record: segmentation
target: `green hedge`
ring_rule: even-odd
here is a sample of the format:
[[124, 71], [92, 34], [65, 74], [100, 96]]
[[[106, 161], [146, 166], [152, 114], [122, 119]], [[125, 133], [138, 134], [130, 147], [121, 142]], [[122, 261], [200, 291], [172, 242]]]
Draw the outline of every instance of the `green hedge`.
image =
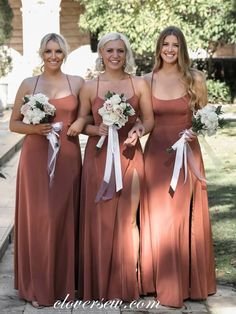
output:
[[211, 103], [230, 103], [231, 99], [230, 94], [230, 89], [228, 85], [227, 86], [225, 82], [216, 81], [218, 80], [207, 79], [206, 84], [207, 82], [208, 96], [208, 102]]

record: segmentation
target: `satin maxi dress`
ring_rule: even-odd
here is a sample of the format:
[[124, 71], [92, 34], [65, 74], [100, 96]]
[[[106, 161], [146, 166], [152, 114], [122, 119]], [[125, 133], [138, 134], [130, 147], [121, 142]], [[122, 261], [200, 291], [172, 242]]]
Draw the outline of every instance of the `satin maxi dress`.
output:
[[71, 94], [62, 98], [49, 100], [56, 108], [56, 115], [52, 122], [63, 122], [63, 127], [59, 134], [61, 145], [57, 159], [54, 179], [51, 187], [49, 187], [49, 178], [47, 170], [48, 154], [48, 148], [49, 142], [44, 135], [26, 135], [22, 149], [18, 168], [16, 194], [15, 229], [15, 287], [19, 293], [19, 297], [28, 301], [36, 300], [40, 304], [50, 306], [57, 300], [62, 300], [69, 294], [68, 300], [74, 300], [75, 284], [77, 280], [75, 273], [75, 263], [77, 252], [77, 246], [79, 199], [81, 171], [81, 155], [78, 137], [70, 137], [66, 135], [69, 125], [77, 118], [78, 102], [69, 85]]
[[[143, 204], [145, 198], [144, 171], [144, 167], [142, 149], [139, 142], [133, 148], [126, 148], [123, 143], [127, 137], [129, 131], [133, 126], [139, 113], [139, 102], [135, 92], [131, 76], [129, 80], [134, 93], [132, 97], [127, 100], [135, 110], [135, 116], [130, 116], [127, 123], [122, 128], [118, 130], [119, 137], [120, 155], [123, 185], [123, 189], [115, 194], [112, 199], [106, 200], [102, 200], [96, 203], [95, 200], [103, 179], [106, 159], [107, 145], [107, 139], [104, 143], [101, 149], [95, 148], [100, 136], [90, 136], [88, 140], [85, 152], [82, 175], [81, 190], [81, 199], [80, 206], [81, 210], [80, 221], [80, 243], [79, 266], [79, 297], [84, 300], [111, 300], [117, 298], [126, 301], [131, 301], [139, 298], [139, 292], [140, 286], [135, 254], [134, 245], [132, 235], [132, 223], [131, 200], [132, 179], [135, 172], [138, 176], [140, 191], [140, 204]], [[98, 113], [98, 109], [102, 107], [104, 100], [98, 96], [99, 84], [99, 79], [98, 77], [97, 94], [92, 107], [92, 112], [95, 124], [98, 125], [102, 122], [102, 118]], [[140, 216], [140, 220], [143, 221], [147, 220], [147, 216], [141, 209]], [[149, 284], [150, 281], [147, 277], [146, 283]], [[148, 258], [143, 261], [148, 263]]]
[[[155, 126], [147, 141], [144, 154], [146, 179], [148, 196], [148, 203], [151, 227], [151, 252], [150, 256], [153, 260], [153, 274], [155, 290], [159, 301], [163, 305], [181, 307], [184, 299], [205, 299], [210, 294], [214, 294], [216, 290], [215, 268], [211, 228], [209, 213], [207, 190], [206, 183], [197, 178], [189, 165], [186, 183], [184, 183], [184, 175], [182, 167], [175, 193], [170, 193], [170, 184], [174, 166], [175, 152], [168, 153], [167, 148], [173, 145], [179, 138], [181, 132], [191, 127], [192, 112], [189, 107], [189, 96], [186, 95], [177, 99], [163, 100], [152, 97], [155, 120]], [[194, 156], [195, 165], [203, 178], [205, 174], [200, 147], [197, 139], [189, 143]]]

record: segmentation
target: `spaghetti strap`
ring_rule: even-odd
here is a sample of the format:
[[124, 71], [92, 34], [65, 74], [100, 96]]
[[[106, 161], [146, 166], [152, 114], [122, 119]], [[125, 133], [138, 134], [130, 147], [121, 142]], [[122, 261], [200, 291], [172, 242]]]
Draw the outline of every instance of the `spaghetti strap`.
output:
[[33, 92], [33, 96], [35, 93], [35, 92], [38, 82], [40, 75], [38, 75], [36, 81]]
[[153, 87], [153, 81], [154, 71], [152, 71], [151, 84], [151, 96], [153, 93], [152, 94]]
[[67, 74], [66, 76], [68, 83], [71, 94], [73, 94], [70, 82]]
[[129, 79], [130, 78], [133, 91], [133, 97], [135, 94], [135, 90], [133, 82], [131, 75], [129, 75]]
[[97, 84], [96, 97], [97, 99], [98, 95], [99, 83], [99, 75], [97, 78]]

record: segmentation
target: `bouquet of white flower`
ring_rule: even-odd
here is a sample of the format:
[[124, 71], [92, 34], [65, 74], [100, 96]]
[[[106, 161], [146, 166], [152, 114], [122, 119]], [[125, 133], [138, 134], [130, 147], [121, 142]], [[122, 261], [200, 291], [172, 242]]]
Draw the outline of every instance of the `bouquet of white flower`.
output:
[[[98, 112], [102, 117], [103, 123], [108, 126], [112, 126], [118, 129], [125, 125], [128, 120], [128, 116], [131, 116], [135, 114], [134, 110], [130, 104], [126, 102], [126, 99], [123, 94], [120, 95], [113, 92], [108, 91], [106, 95], [105, 96], [105, 101], [103, 105], [98, 111]], [[105, 136], [101, 136], [100, 140], [99, 141], [96, 146], [99, 148], [101, 148], [104, 142], [105, 138]]]
[[[120, 152], [119, 139], [117, 130], [124, 126], [128, 120], [128, 116], [132, 116], [136, 113], [130, 104], [126, 102], [126, 99], [123, 94], [120, 95], [109, 91], [105, 96], [105, 101], [102, 107], [97, 111], [102, 117], [103, 123], [108, 126], [108, 141], [107, 148], [106, 161], [103, 180], [100, 187], [96, 197], [95, 202], [99, 202], [100, 200], [104, 200], [111, 199], [116, 191], [117, 192], [123, 188], [122, 177], [121, 165], [120, 158]], [[96, 146], [101, 149], [105, 139], [105, 136], [102, 136]], [[114, 178], [115, 182], [113, 182], [112, 174], [113, 168], [115, 174]]]
[[[21, 113], [24, 117], [23, 122], [27, 124], [32, 124], [34, 125], [42, 123], [49, 123], [51, 118], [55, 115], [56, 107], [48, 102], [48, 97], [41, 93], [33, 95], [28, 95], [24, 96], [24, 102], [21, 108]], [[48, 154], [48, 165], [49, 183], [51, 186], [53, 179], [56, 165], [56, 161], [59, 150], [60, 149], [59, 134], [58, 132], [62, 129], [62, 122], [51, 123], [52, 131], [46, 136], [49, 141]]]
[[184, 182], [186, 182], [187, 174], [187, 164], [189, 163], [193, 171], [197, 178], [205, 181], [205, 177], [204, 179], [197, 168], [196, 168], [193, 154], [190, 146], [187, 140], [190, 135], [191, 137], [191, 131], [198, 135], [200, 134], [204, 136], [206, 135], [211, 136], [215, 134], [218, 128], [222, 128], [225, 123], [224, 119], [219, 116], [223, 113], [220, 106], [207, 105], [201, 109], [197, 110], [193, 115], [192, 120], [192, 127], [188, 130], [182, 130], [180, 139], [167, 149], [168, 152], [176, 151], [175, 163], [170, 185], [172, 191], [175, 191], [180, 173], [180, 169], [184, 166], [185, 174], [185, 178]]
[[48, 97], [41, 93], [37, 93], [39, 94], [32, 95], [28, 95], [24, 96], [24, 102], [21, 108], [21, 113], [24, 117], [23, 122], [27, 124], [34, 124], [45, 123], [49, 122], [51, 117], [55, 115], [56, 108], [48, 102]]
[[199, 134], [211, 136], [215, 134], [218, 128], [222, 128], [224, 126], [225, 122], [223, 118], [220, 118], [220, 116], [223, 112], [221, 111], [222, 106], [218, 106], [216, 107], [212, 105], [208, 105], [198, 110], [193, 116], [192, 121], [192, 125], [191, 130], [196, 133]]

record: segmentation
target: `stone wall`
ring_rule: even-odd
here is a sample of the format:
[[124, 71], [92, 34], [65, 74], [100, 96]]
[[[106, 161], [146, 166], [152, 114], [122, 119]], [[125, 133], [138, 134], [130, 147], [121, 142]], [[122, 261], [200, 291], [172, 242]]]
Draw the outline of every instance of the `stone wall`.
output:
[[[79, 30], [78, 26], [79, 16], [83, 10], [79, 3], [72, 0], [61, 0], [60, 23], [60, 30], [61, 34], [65, 37], [68, 42], [71, 51], [83, 45], [90, 43], [90, 37], [88, 33], [83, 32]], [[9, 43], [10, 47], [16, 50], [23, 55], [22, 21], [22, 17], [21, 6], [22, 8], [21, 0], [8, 0], [10, 5], [13, 10], [14, 17], [13, 20], [13, 31], [11, 39]]]
[[90, 44], [90, 38], [89, 34], [82, 31], [78, 29], [79, 15], [83, 12], [83, 8], [79, 5], [79, 3], [72, 0], [62, 0], [61, 2], [60, 23], [60, 27], [61, 33], [66, 39], [69, 45], [71, 51], [83, 45]]
[[9, 46], [17, 51], [21, 54], [23, 54], [23, 50], [22, 31], [22, 13], [20, 9], [21, 9], [21, 1], [19, 0], [8, 0], [9, 3], [13, 11], [14, 16], [13, 19], [13, 31], [12, 36], [9, 43]]

